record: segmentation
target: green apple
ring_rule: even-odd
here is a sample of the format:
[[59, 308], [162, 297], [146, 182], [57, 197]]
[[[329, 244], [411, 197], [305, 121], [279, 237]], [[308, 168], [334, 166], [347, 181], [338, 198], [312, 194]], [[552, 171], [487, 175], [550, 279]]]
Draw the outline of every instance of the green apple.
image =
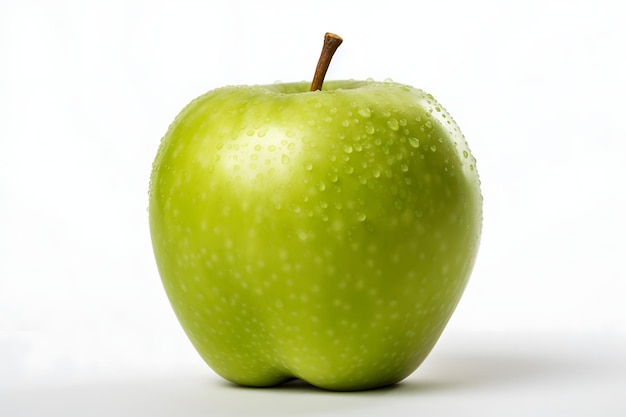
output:
[[428, 93], [396, 82], [352, 81], [325, 81], [323, 91], [310, 91], [307, 82], [227, 87], [210, 91], [190, 103], [175, 119], [162, 141], [153, 166], [149, 198], [149, 219], [155, 256], [164, 287], [176, 315], [197, 351], [213, 370], [229, 381], [246, 386], [271, 386], [296, 378], [329, 390], [362, 390], [394, 384], [411, 374], [428, 355], [455, 309], [470, 275], [478, 249], [482, 219], [482, 199], [475, 161], [459, 128], [450, 115]]

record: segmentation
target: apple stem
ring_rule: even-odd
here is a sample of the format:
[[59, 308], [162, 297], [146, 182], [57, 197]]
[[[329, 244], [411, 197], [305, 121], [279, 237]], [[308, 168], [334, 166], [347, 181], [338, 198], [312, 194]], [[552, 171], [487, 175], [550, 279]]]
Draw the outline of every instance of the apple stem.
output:
[[344, 40], [341, 37], [332, 33], [326, 33], [324, 39], [324, 44], [318, 61], [313, 80], [311, 84], [310, 91], [317, 91], [322, 89], [323, 82], [331, 60], [335, 52]]

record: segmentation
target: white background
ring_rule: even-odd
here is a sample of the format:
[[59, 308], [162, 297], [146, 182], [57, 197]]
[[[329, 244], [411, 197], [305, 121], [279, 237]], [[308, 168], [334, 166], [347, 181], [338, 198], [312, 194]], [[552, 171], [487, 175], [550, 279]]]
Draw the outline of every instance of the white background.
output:
[[[151, 167], [160, 139], [175, 116], [190, 99], [221, 85], [310, 80], [326, 30], [344, 37], [326, 78], [391, 79], [430, 91], [458, 121], [477, 159], [484, 195], [484, 224], [482, 244], [470, 284], [442, 339], [441, 352], [460, 352], [453, 340], [470, 340], [476, 352], [483, 352], [491, 339], [506, 352], [511, 340], [532, 341], [550, 334], [560, 340], [608, 341], [626, 339], [625, 209], [626, 125], [626, 14], [620, 0], [570, 1], [324, 1], [36, 1], [0, 0], [0, 395], [0, 410], [14, 411], [39, 395], [51, 401], [69, 384], [107, 377], [110, 387], [128, 387], [127, 378], [189, 370], [197, 379], [180, 379], [193, 391], [225, 389], [204, 366], [187, 342], [166, 300], [152, 255], [147, 219], [147, 186]], [[119, 404], [116, 415], [156, 415], [144, 402], [129, 399], [169, 391], [165, 385], [146, 391], [137, 382]], [[173, 392], [169, 406], [192, 401]], [[246, 391], [236, 391], [233, 402], [246, 401]], [[263, 411], [263, 399], [252, 403]], [[625, 401], [610, 410], [626, 409]], [[61, 414], [72, 415], [59, 404]], [[532, 344], [539, 358], [543, 351]], [[433, 361], [445, 365], [445, 357]]]

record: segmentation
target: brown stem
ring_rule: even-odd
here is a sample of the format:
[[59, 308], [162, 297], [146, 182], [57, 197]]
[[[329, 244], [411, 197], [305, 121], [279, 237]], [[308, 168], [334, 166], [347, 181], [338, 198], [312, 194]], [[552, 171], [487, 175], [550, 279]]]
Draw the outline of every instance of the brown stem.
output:
[[332, 33], [325, 33], [324, 44], [318, 61], [313, 80], [311, 84], [310, 91], [314, 91], [321, 90], [324, 80], [327, 71], [334, 53], [344, 40], [341, 37]]

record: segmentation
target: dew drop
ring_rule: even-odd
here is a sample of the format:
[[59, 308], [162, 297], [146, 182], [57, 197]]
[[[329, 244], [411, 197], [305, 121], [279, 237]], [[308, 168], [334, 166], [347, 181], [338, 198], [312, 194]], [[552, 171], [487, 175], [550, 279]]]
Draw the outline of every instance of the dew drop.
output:
[[333, 183], [337, 182], [338, 180], [338, 175], [334, 172], [329, 172], [327, 175], [330, 182]]
[[311, 171], [313, 166], [312, 167], [312, 163], [309, 161], [305, 161], [303, 165], [306, 171]]
[[350, 165], [349, 165], [345, 167], [345, 173], [348, 174], [352, 174], [354, 171], [354, 167]]
[[464, 158], [468, 158], [469, 157], [469, 153], [465, 150], [464, 149], [463, 154]]
[[262, 148], [260, 144], [256, 144], [258, 145], [255, 145], [254, 150], [258, 152], [262, 150]]
[[436, 152], [437, 148], [436, 145], [432, 145], [431, 144], [430, 149], [432, 152]]
[[275, 145], [269, 145], [268, 150], [268, 151], [273, 152], [277, 149]]
[[361, 212], [356, 212], [356, 217], [358, 221], [362, 222], [366, 220], [366, 214]]
[[373, 134], [375, 131], [374, 127], [370, 124], [368, 123], [365, 127], [365, 132], [369, 135]]
[[401, 164], [400, 168], [402, 172], [407, 172], [408, 170], [408, 165], [406, 164]]
[[290, 160], [290, 158], [287, 154], [283, 154], [281, 157], [281, 162], [284, 164], [288, 164]]
[[326, 184], [322, 181], [320, 181], [317, 185], [318, 190], [321, 191], [325, 191], [326, 189]]
[[371, 116], [371, 110], [368, 108], [361, 108], [358, 110], [358, 114], [365, 118], [370, 118]]
[[409, 144], [414, 148], [419, 148], [420, 144], [419, 139], [414, 137], [410, 137], [409, 140]]
[[388, 120], [387, 123], [390, 129], [394, 131], [398, 131], [399, 129], [399, 123], [395, 118], [391, 118], [393, 119]]
[[348, 154], [352, 153], [353, 149], [351, 145], [349, 144], [345, 144], [343, 148], [344, 152], [348, 153]]
[[344, 127], [348, 127], [350, 125], [350, 121], [347, 119], [345, 120], [343, 120], [341, 124]]

